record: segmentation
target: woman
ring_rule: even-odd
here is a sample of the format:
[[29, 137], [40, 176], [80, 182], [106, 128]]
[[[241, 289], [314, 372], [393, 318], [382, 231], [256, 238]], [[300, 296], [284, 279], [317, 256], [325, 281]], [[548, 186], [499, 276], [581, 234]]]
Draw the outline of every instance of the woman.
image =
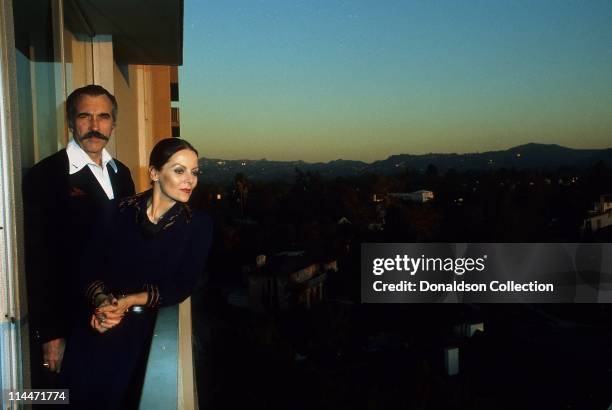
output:
[[86, 262], [81, 268], [84, 279], [83, 288], [89, 308], [77, 310], [72, 334], [68, 341], [60, 384], [70, 389], [70, 403], [85, 408], [137, 408], [144, 375], [144, 371], [156, 315], [157, 307], [177, 304], [190, 295], [199, 276], [202, 272], [211, 242], [212, 222], [206, 214], [192, 211], [186, 203], [198, 181], [198, 152], [185, 140], [172, 138], [160, 141], [151, 151], [149, 167], [152, 189], [121, 201], [115, 212], [104, 225], [103, 233], [95, 233], [88, 248], [89, 252], [81, 258]]

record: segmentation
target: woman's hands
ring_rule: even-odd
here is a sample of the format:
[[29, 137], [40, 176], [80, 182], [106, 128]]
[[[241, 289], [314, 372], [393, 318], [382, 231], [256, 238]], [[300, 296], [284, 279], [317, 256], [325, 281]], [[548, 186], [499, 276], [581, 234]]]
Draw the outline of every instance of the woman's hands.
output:
[[90, 319], [90, 324], [92, 328], [100, 333], [104, 333], [110, 329], [120, 324], [128, 309], [135, 305], [146, 305], [148, 298], [147, 291], [134, 294], [126, 295], [116, 298], [111, 295], [102, 303], [96, 308]]
[[118, 299], [111, 296], [106, 302], [99, 305], [96, 309], [90, 320], [90, 324], [92, 328], [100, 333], [103, 333], [114, 327], [120, 323], [128, 309], [131, 307], [131, 298], [127, 297], [121, 297]]
[[100, 333], [104, 333], [110, 329], [109, 325], [107, 324], [103, 327], [104, 321], [100, 321], [96, 316], [97, 315], [93, 314], [91, 316], [90, 322], [90, 326], [95, 330]]

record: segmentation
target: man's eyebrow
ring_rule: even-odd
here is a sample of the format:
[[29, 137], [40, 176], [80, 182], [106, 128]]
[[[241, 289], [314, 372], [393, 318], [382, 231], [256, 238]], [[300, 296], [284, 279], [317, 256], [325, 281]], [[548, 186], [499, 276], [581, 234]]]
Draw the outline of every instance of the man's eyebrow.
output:
[[[77, 116], [84, 115], [93, 115], [95, 114], [93, 112], [87, 111], [80, 111], [76, 114]], [[109, 112], [100, 112], [94, 115], [100, 116], [111, 116], [113, 115]]]

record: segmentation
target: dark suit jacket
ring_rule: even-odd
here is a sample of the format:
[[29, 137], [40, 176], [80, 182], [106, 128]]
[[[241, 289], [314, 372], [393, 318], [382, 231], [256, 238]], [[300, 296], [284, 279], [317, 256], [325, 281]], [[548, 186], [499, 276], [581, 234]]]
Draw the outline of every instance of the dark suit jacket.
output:
[[88, 241], [93, 224], [101, 218], [105, 218], [109, 214], [114, 202], [119, 199], [134, 194], [134, 186], [129, 169], [115, 158], [117, 173], [107, 164], [115, 199], [110, 201], [88, 166], [70, 176], [67, 151], [63, 149], [39, 162], [26, 175], [23, 186], [26, 242], [26, 265], [28, 292], [30, 325], [39, 341], [44, 342], [67, 335], [71, 315], [68, 309], [80, 301], [68, 300], [72, 297], [71, 289], [78, 281], [76, 268], [79, 262], [79, 257], [85, 247], [104, 247], [105, 243], [98, 243], [94, 240]]

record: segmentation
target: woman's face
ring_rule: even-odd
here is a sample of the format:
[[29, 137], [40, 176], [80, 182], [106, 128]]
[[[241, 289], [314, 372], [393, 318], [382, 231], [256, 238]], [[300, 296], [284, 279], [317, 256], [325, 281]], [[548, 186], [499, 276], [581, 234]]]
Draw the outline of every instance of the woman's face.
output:
[[176, 153], [169, 158], [160, 171], [152, 167], [150, 169], [150, 177], [155, 182], [154, 189], [159, 189], [162, 199], [167, 199], [180, 202], [187, 202], [191, 196], [192, 190], [196, 187], [198, 180], [198, 159], [195, 153], [187, 148]]

